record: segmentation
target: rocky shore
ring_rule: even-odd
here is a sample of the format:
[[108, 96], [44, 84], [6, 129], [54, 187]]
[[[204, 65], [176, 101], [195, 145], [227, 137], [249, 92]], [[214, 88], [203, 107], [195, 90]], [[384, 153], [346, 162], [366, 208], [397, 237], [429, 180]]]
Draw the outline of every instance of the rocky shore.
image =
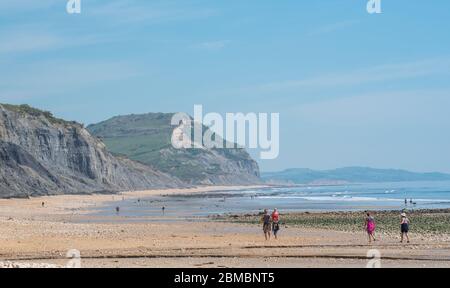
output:
[[[304, 213], [289, 213], [282, 216], [282, 222], [287, 226], [304, 227], [328, 229], [351, 232], [358, 232], [363, 230], [363, 226], [366, 215], [364, 211], [359, 212], [336, 212], [314, 213], [302, 212]], [[423, 210], [414, 210], [406, 211], [411, 222], [410, 226], [413, 233], [424, 235], [450, 235], [450, 209], [427, 209]], [[400, 215], [401, 211], [374, 211], [370, 214], [375, 218], [377, 226], [377, 232], [382, 233], [394, 234], [399, 232]], [[248, 214], [246, 215], [227, 215], [211, 217], [217, 221], [222, 221], [236, 223], [246, 223], [255, 224], [260, 222], [260, 215]]]

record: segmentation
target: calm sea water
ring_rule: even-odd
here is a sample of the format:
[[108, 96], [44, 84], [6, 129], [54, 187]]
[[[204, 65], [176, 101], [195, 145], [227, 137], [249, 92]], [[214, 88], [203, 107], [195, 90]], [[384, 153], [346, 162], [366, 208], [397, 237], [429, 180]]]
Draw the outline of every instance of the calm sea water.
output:
[[[278, 208], [282, 213], [306, 211], [337, 211], [374, 210], [389, 210], [439, 208], [450, 208], [450, 182], [408, 182], [359, 184], [332, 186], [315, 186], [255, 189], [228, 192], [222, 191], [188, 195], [177, 195], [136, 200], [123, 200], [110, 203], [106, 206], [101, 208], [97, 215], [102, 216], [110, 216], [115, 214], [115, 207], [120, 206], [120, 216], [131, 217], [176, 217], [184, 218], [222, 214], [235, 214], [259, 212], [265, 208], [269, 209]], [[162, 215], [162, 206], [167, 207]]]

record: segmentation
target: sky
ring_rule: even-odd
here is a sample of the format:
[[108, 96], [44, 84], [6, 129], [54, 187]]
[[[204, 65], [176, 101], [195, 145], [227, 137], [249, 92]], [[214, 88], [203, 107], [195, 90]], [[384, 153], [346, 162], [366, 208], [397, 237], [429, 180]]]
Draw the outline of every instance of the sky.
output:
[[366, 10], [367, 0], [312, 1], [280, 0], [81, 0], [81, 14], [67, 14], [66, 9], [67, 0], [1, 0], [0, 5], [0, 103], [25, 104], [51, 111], [56, 116], [86, 124], [95, 123], [117, 115], [152, 112], [186, 112], [192, 114], [194, 104], [202, 104], [205, 112], [230, 113], [280, 113], [280, 156], [273, 160], [259, 160], [262, 171], [273, 171], [297, 167], [328, 169], [349, 166], [368, 166], [378, 168], [396, 168], [422, 172], [429, 171], [450, 172], [450, 1], [382, 0], [382, 14], [369, 14]]

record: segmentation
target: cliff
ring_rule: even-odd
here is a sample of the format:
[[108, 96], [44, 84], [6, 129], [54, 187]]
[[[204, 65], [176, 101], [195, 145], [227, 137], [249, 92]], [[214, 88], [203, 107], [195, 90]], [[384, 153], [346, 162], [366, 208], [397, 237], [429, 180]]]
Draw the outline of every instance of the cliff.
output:
[[0, 197], [24, 197], [44, 195], [79, 193], [110, 192], [141, 189], [177, 187], [184, 186], [181, 181], [153, 167], [124, 158], [115, 156], [108, 152], [103, 142], [93, 136], [80, 124], [55, 118], [48, 112], [38, 110], [25, 105], [19, 106], [0, 104]]
[[171, 144], [171, 136], [174, 128], [171, 124], [172, 113], [149, 113], [147, 114], [120, 116], [114, 117], [106, 121], [86, 127], [90, 132], [103, 140], [111, 152], [121, 155], [125, 155], [131, 159], [153, 166], [162, 171], [182, 180], [188, 184], [241, 185], [261, 183], [258, 163], [252, 159], [245, 149], [174, 149]]

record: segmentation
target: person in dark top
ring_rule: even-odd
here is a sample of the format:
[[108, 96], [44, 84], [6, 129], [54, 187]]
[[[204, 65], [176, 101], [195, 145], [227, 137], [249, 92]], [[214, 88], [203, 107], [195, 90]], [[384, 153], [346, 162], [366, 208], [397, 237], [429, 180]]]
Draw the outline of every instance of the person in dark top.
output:
[[410, 222], [408, 218], [407, 217], [406, 213], [402, 213], [401, 216], [400, 229], [401, 227], [401, 241], [399, 242], [403, 243], [404, 239], [405, 236], [408, 244], [409, 242], [410, 244], [410, 240], [408, 235], [409, 229], [409, 224]]
[[265, 209], [261, 220], [263, 223], [263, 230], [265, 237], [266, 240], [270, 240], [271, 234], [271, 216], [268, 211], [269, 210]]

